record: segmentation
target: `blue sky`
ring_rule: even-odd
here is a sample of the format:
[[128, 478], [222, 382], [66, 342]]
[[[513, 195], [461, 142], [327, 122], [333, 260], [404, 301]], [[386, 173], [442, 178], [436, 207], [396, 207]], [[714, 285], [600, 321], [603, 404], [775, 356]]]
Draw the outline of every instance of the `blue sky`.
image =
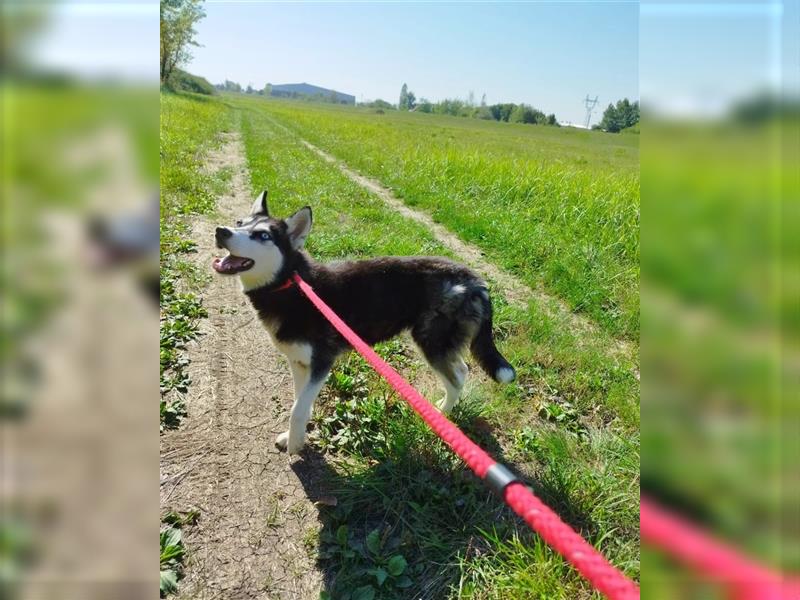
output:
[[[74, 0], [43, 0], [35, 5], [41, 9], [46, 17], [43, 30], [34, 38], [31, 50], [35, 63], [90, 78], [107, 76], [140, 82], [158, 81], [159, 39], [159, 3], [151, 0], [107, 0], [103, 2]], [[23, 2], [28, 0], [11, 0], [10, 5]]]
[[[449, 96], [465, 98], [471, 89], [478, 100], [485, 91], [489, 103], [504, 101], [528, 102], [567, 121], [583, 121], [582, 99], [588, 92], [601, 97], [594, 121], [607, 103], [623, 96], [638, 97], [665, 112], [699, 115], [719, 113], [734, 99], [780, 84], [799, 97], [800, 0], [652, 1], [637, 3], [572, 1], [541, 3], [310, 3], [207, 0], [207, 18], [199, 24], [199, 47], [189, 69], [217, 82], [227, 78], [252, 85], [306, 81], [368, 98], [382, 97], [395, 102], [405, 80], [417, 94], [434, 100]], [[89, 77], [112, 76], [158, 84], [158, 3], [154, 0], [116, 0], [104, 1], [63, 0], [51, 3], [47, 28], [37, 39], [33, 54], [37, 63]]]
[[763, 0], [758, 2], [643, 2], [641, 6], [640, 34], [643, 42], [640, 48], [640, 91], [644, 104], [672, 115], [715, 116], [725, 113], [731, 101], [768, 89], [776, 90], [782, 85], [797, 87], [797, 1], [785, 2]]
[[207, 18], [198, 25], [198, 39], [203, 47], [195, 49], [189, 70], [217, 83], [227, 78], [256, 88], [271, 83], [308, 82], [355, 95], [359, 100], [381, 98], [395, 102], [405, 81], [417, 96], [437, 100], [447, 97], [465, 98], [471, 90], [478, 101], [485, 92], [488, 102], [527, 102], [566, 121], [583, 121], [584, 111], [582, 100], [587, 93], [600, 96], [601, 106], [623, 97], [638, 98], [638, 2], [580, 2], [505, 4], [476, 3], [396, 4], [206, 2]]

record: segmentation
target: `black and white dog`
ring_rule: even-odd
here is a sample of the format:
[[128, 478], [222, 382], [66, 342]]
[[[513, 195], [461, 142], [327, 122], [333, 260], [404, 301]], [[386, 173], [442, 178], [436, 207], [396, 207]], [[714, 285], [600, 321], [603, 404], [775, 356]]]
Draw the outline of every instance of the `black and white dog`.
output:
[[295, 400], [291, 413], [289, 430], [276, 438], [276, 445], [292, 454], [298, 453], [304, 444], [306, 427], [315, 401], [337, 356], [349, 349], [349, 345], [294, 285], [286, 285], [296, 271], [342, 319], [370, 345], [389, 339], [407, 329], [447, 391], [439, 407], [446, 412], [452, 408], [464, 386], [468, 370], [462, 355], [467, 346], [483, 369], [498, 382], [507, 383], [515, 379], [515, 371], [494, 345], [492, 329], [492, 307], [485, 282], [466, 267], [444, 258], [430, 257], [385, 257], [366, 260], [318, 263], [302, 249], [312, 225], [312, 209], [305, 207], [286, 219], [275, 219], [268, 214], [266, 190], [255, 200], [249, 216], [236, 222], [235, 227], [218, 227], [215, 234], [217, 246], [231, 254], [214, 260], [213, 267], [218, 273], [229, 275], [238, 274], [244, 289], [276, 346], [289, 360], [295, 387]]

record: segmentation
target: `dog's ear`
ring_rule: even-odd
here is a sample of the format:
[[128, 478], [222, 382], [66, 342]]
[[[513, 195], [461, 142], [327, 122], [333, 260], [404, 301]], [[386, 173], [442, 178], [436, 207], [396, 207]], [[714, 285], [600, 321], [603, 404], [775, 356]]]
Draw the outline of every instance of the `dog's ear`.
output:
[[268, 216], [268, 208], [267, 201], [268, 191], [264, 190], [256, 199], [253, 204], [251, 208], [251, 215], [256, 216]]
[[310, 207], [307, 206], [302, 208], [286, 219], [287, 229], [287, 233], [294, 249], [298, 249], [302, 248], [310, 231], [312, 223], [312, 212]]

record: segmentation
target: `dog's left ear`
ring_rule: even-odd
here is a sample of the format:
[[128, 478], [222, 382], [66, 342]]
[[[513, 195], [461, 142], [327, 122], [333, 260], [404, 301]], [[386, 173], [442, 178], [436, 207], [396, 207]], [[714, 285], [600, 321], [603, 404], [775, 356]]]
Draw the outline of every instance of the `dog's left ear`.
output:
[[251, 208], [251, 215], [256, 216], [268, 216], [268, 210], [267, 201], [268, 191], [264, 190], [256, 199], [253, 204]]
[[302, 248], [310, 231], [312, 223], [312, 212], [310, 207], [307, 206], [302, 208], [286, 219], [287, 231], [293, 248], [298, 249]]

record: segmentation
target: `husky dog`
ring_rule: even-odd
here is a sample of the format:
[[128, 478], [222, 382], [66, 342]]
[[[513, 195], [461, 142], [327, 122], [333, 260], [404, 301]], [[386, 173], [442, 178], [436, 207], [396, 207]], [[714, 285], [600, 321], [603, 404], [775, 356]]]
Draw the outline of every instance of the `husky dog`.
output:
[[156, 193], [147, 205], [133, 211], [114, 215], [96, 215], [90, 218], [87, 229], [88, 259], [95, 269], [128, 269], [142, 289], [157, 303], [160, 297], [159, 262], [159, 197]]
[[288, 359], [294, 380], [295, 400], [291, 413], [289, 430], [276, 438], [276, 445], [292, 454], [298, 453], [304, 444], [306, 428], [315, 401], [337, 356], [349, 349], [349, 345], [291, 282], [290, 276], [296, 271], [352, 329], [369, 344], [387, 340], [407, 330], [444, 386], [446, 395], [438, 407], [446, 413], [458, 399], [469, 371], [461, 355], [468, 346], [481, 367], [496, 381], [506, 383], [514, 380], [516, 372], [495, 346], [492, 331], [492, 307], [485, 282], [466, 267], [444, 258], [430, 257], [385, 257], [366, 260], [318, 263], [302, 249], [312, 226], [312, 210], [306, 206], [284, 220], [269, 216], [265, 190], [254, 202], [249, 216], [236, 222], [234, 227], [217, 227], [215, 235], [217, 246], [230, 254], [214, 260], [213, 267], [219, 274], [239, 276], [243, 287], [275, 345]]

